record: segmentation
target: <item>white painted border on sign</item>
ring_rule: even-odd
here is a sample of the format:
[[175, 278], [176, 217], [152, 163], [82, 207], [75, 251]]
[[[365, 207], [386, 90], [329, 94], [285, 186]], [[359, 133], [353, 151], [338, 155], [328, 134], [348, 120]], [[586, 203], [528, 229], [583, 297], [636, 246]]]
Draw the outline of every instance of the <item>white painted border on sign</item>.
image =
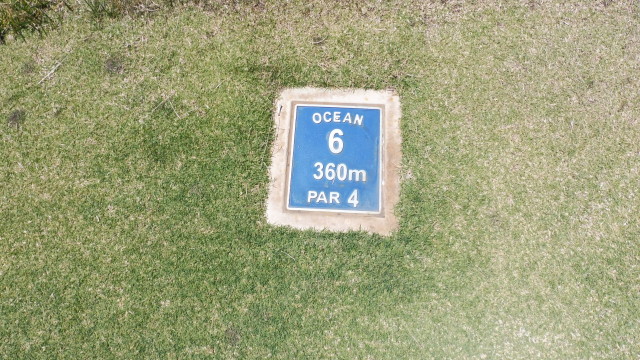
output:
[[[300, 103], [296, 102], [293, 107], [292, 112], [292, 123], [291, 127], [289, 159], [287, 166], [287, 184], [286, 188], [287, 196], [285, 205], [287, 210], [296, 211], [324, 212], [343, 213], [372, 214], [381, 214], [383, 207], [383, 200], [382, 193], [384, 182], [383, 174], [384, 162], [383, 156], [384, 141], [383, 124], [385, 113], [384, 106], [370, 106], [354, 105], [347, 103], [335, 103], [327, 104], [326, 102], [316, 103], [308, 102]], [[379, 182], [378, 186], [379, 206], [377, 211], [364, 211], [354, 210], [332, 209], [304, 208], [290, 206], [290, 187], [293, 164], [293, 152], [295, 144], [295, 133], [297, 121], [297, 108], [300, 106], [325, 107], [339, 107], [365, 109], [375, 109], [380, 110], [379, 130], [380, 134], [380, 142], [378, 146], [378, 158], [379, 156], [378, 171]]]

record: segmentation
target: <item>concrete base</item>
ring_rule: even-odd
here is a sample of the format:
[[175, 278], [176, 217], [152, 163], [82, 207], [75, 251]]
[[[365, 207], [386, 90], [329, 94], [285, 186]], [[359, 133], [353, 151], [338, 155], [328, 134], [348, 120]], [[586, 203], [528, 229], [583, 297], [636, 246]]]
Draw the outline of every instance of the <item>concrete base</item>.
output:
[[[309, 229], [339, 231], [359, 230], [388, 236], [397, 228], [398, 222], [394, 210], [399, 198], [399, 169], [401, 165], [401, 136], [399, 124], [401, 113], [399, 97], [390, 91], [382, 91], [351, 89], [342, 89], [334, 90], [315, 88], [285, 89], [275, 104], [274, 120], [276, 131], [276, 137], [272, 150], [272, 159], [270, 171], [270, 186], [266, 209], [267, 220], [270, 224], [291, 226], [300, 229]], [[374, 215], [334, 212], [315, 212], [288, 210], [286, 206], [290, 147], [292, 137], [293, 111], [292, 102], [317, 102], [341, 105], [350, 105], [354, 104], [384, 106], [382, 142], [382, 213]]]

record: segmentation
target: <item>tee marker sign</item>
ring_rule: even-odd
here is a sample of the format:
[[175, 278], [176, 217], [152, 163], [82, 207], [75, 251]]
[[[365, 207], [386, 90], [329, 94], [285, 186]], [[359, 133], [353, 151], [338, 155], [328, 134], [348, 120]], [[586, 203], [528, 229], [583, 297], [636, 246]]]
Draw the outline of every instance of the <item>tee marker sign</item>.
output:
[[270, 193], [267, 204], [267, 218], [270, 223], [301, 228], [325, 229], [337, 231], [361, 230], [388, 235], [398, 225], [393, 210], [398, 198], [398, 170], [400, 163], [399, 98], [388, 91], [348, 90], [332, 90], [305, 88], [285, 90], [276, 104], [275, 116], [276, 136], [272, 156]]
[[338, 105], [329, 106], [310, 103], [294, 103], [293, 132], [290, 168], [287, 179], [289, 188], [287, 210], [322, 211], [377, 214], [381, 213], [381, 180], [380, 176], [381, 144], [381, 121], [382, 109], [373, 107], [358, 107]]

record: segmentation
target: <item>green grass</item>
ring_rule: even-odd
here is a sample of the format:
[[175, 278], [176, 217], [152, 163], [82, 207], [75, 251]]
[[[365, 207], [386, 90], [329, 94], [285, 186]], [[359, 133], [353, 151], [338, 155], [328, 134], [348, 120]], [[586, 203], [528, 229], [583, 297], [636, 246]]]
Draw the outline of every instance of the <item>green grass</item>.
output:
[[[588, 5], [554, 2], [473, 5], [459, 2], [329, 3], [300, 1], [285, 5], [269, 2], [205, 11], [186, 7], [144, 19], [107, 19], [93, 26], [83, 14], [69, 15], [60, 30], [0, 46], [0, 212], [0, 358], [279, 358], [402, 359], [457, 358], [553, 359], [586, 358], [634, 359], [640, 355], [640, 84], [638, 69], [640, 8], [631, 1]], [[403, 177], [399, 231], [389, 238], [355, 232], [340, 234], [273, 227], [265, 223], [264, 213], [270, 157], [273, 102], [282, 88], [298, 86], [396, 88], [403, 103]]]

